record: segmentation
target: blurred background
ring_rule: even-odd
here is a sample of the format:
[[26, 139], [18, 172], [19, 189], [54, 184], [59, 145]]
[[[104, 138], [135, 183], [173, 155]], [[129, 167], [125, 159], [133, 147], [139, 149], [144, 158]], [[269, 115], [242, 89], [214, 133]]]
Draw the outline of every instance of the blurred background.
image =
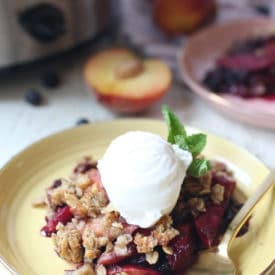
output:
[[[271, 20], [275, 14], [275, 1], [253, 0], [192, 0], [97, 0], [43, 0], [13, 0], [9, 1], [1, 0], [0, 5], [0, 130], [0, 167], [12, 156], [36, 140], [63, 129], [74, 127], [82, 124], [127, 117], [161, 118], [160, 106], [165, 103], [169, 105], [180, 117], [184, 123], [222, 136], [244, 147], [265, 162], [269, 167], [274, 166], [274, 140], [275, 130], [247, 124], [224, 115], [211, 106], [184, 84], [178, 62], [178, 55], [192, 37], [206, 28], [228, 22], [260, 18]], [[131, 90], [123, 93], [127, 108], [122, 108], [112, 96], [114, 87], [108, 87], [109, 91], [105, 89], [116, 58], [114, 47], [123, 47], [126, 53], [121, 55], [123, 59], [129, 53], [139, 56], [138, 62], [124, 64], [118, 73], [117, 86], [122, 85], [123, 78], [134, 77], [138, 74], [144, 74], [145, 82], [136, 83], [133, 91], [140, 90], [143, 97], [141, 106], [131, 100]], [[139, 68], [149, 58], [154, 58], [167, 65], [172, 76], [172, 83], [163, 83], [163, 91], [152, 100], [145, 87], [151, 86], [150, 90], [157, 90], [153, 81], [163, 82], [167, 74], [157, 70], [154, 76]], [[108, 55], [104, 58], [97, 55], [108, 48]]]

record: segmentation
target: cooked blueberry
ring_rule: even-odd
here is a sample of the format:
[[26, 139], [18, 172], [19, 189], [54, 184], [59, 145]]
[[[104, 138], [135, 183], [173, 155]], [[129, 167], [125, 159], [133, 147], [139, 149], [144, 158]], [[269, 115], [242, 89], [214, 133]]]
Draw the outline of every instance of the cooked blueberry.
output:
[[229, 70], [224, 70], [224, 76], [223, 74], [225, 84], [229, 85], [233, 84], [237, 82], [238, 78], [237, 74], [233, 71]]
[[42, 78], [42, 85], [46, 87], [47, 88], [56, 88], [60, 83], [60, 79], [57, 73], [55, 72], [48, 72], [44, 74]]
[[270, 14], [270, 8], [268, 6], [261, 4], [254, 6], [255, 10], [260, 14], [262, 15], [269, 16]]
[[224, 78], [223, 71], [219, 68], [208, 72], [203, 82], [210, 90], [217, 92], [219, 92], [219, 89], [221, 85], [222, 85], [224, 81]]
[[84, 174], [88, 171], [92, 169], [93, 168], [95, 169], [97, 167], [97, 163], [81, 163], [77, 165], [74, 170], [74, 173], [79, 174], [81, 173]]
[[79, 119], [76, 123], [76, 125], [81, 125], [90, 123], [89, 122], [89, 120], [85, 118], [83, 118]]
[[245, 82], [247, 82], [249, 75], [249, 73], [247, 71], [243, 70], [239, 70], [237, 71], [236, 72], [236, 76], [237, 80], [244, 83]]
[[129, 263], [132, 264], [143, 266], [147, 267], [148, 265], [148, 263], [147, 262], [144, 254], [137, 254], [134, 256], [130, 259], [129, 258]]
[[43, 97], [42, 97], [41, 93], [35, 90], [30, 90], [25, 96], [25, 100], [30, 104], [36, 106], [41, 105], [43, 101]]
[[62, 180], [61, 179], [57, 179], [56, 181], [55, 179], [51, 187], [53, 189], [57, 188], [62, 185]]
[[225, 69], [225, 81], [227, 85], [233, 85], [241, 82], [245, 82], [247, 78], [248, 74], [246, 71], [242, 70], [237, 70]]
[[239, 96], [245, 98], [251, 97], [250, 91], [249, 88], [243, 85], [232, 85], [232, 87], [231, 85], [227, 91], [228, 93]]
[[157, 266], [157, 270], [160, 272], [162, 273], [160, 274], [167, 275], [171, 274], [171, 269], [168, 262], [167, 261], [162, 263], [158, 265]]

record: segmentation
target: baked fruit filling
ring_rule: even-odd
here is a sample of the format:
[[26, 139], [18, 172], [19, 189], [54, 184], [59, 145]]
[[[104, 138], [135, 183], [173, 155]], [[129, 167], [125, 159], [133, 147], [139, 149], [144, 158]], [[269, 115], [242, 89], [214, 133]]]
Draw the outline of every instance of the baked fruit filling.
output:
[[224, 230], [240, 207], [232, 198], [236, 183], [231, 171], [221, 162], [211, 161], [212, 169], [202, 177], [195, 177], [188, 175], [184, 180], [179, 198], [175, 207], [171, 214], [163, 217], [153, 227], [144, 229], [137, 226], [128, 224], [119, 213], [112, 208], [105, 190], [101, 182], [99, 173], [95, 162], [90, 158], [86, 157], [74, 168], [72, 174], [66, 179], [57, 179], [46, 191], [46, 203], [47, 207], [46, 224], [41, 230], [42, 235], [53, 238], [55, 250], [59, 257], [76, 266], [75, 270], [65, 271], [65, 274], [153, 274], [173, 274], [179, 271], [184, 270], [194, 263], [199, 250], [216, 246]]

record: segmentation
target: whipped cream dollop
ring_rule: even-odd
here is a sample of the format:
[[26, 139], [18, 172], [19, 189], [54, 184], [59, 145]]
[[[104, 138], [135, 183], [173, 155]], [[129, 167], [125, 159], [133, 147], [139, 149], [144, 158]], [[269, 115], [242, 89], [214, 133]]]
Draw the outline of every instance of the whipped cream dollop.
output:
[[130, 224], [134, 224], [144, 228], [154, 225], [162, 216], [170, 213], [175, 206], [179, 196], [182, 183], [188, 167], [192, 161], [192, 156], [190, 152], [183, 150], [176, 145], [172, 145], [157, 135], [151, 133], [139, 131], [132, 131], [122, 135], [113, 140], [107, 149], [102, 159], [98, 161], [98, 168], [100, 172], [102, 183], [105, 188], [111, 202], [114, 207], [126, 220]]

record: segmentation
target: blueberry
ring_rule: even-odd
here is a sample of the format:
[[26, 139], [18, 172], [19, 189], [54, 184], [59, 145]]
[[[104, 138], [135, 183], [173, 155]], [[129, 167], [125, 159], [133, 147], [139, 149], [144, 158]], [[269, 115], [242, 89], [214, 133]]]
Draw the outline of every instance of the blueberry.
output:
[[270, 8], [268, 6], [261, 4], [255, 6], [254, 7], [257, 12], [258, 13], [265, 16], [269, 16], [270, 14]]
[[57, 73], [55, 72], [46, 72], [42, 77], [42, 85], [47, 88], [54, 88], [58, 87], [60, 83], [60, 79]]
[[90, 123], [89, 122], [89, 120], [85, 118], [83, 118], [79, 119], [76, 123], [76, 125], [81, 125]]
[[238, 83], [239, 82], [244, 81], [247, 75], [248, 74], [244, 71], [239, 71], [227, 69], [224, 69], [224, 81], [226, 85], [233, 85]]
[[158, 271], [162, 272], [160, 273], [166, 275], [171, 274], [171, 269], [168, 262], [163, 262], [163, 263], [157, 266]]
[[211, 90], [215, 92], [219, 92], [219, 91], [221, 87], [224, 83], [224, 73], [222, 69], [221, 68], [217, 68], [213, 70], [208, 72], [205, 77], [203, 81], [204, 85], [208, 87]]
[[62, 180], [61, 179], [57, 179], [56, 181], [55, 179], [51, 187], [53, 189], [57, 188], [62, 185]]
[[240, 84], [241, 85], [233, 85], [229, 87], [227, 92], [231, 94], [239, 96], [245, 98], [247, 98], [251, 96], [250, 93], [249, 88], [244, 85]]
[[129, 258], [129, 263], [134, 265], [147, 266], [147, 262], [144, 254], [138, 254], [136, 255], [130, 259]]
[[38, 106], [42, 104], [43, 103], [43, 99], [42, 94], [35, 90], [30, 90], [30, 91], [26, 93], [25, 98], [26, 101], [30, 104], [34, 106]]

